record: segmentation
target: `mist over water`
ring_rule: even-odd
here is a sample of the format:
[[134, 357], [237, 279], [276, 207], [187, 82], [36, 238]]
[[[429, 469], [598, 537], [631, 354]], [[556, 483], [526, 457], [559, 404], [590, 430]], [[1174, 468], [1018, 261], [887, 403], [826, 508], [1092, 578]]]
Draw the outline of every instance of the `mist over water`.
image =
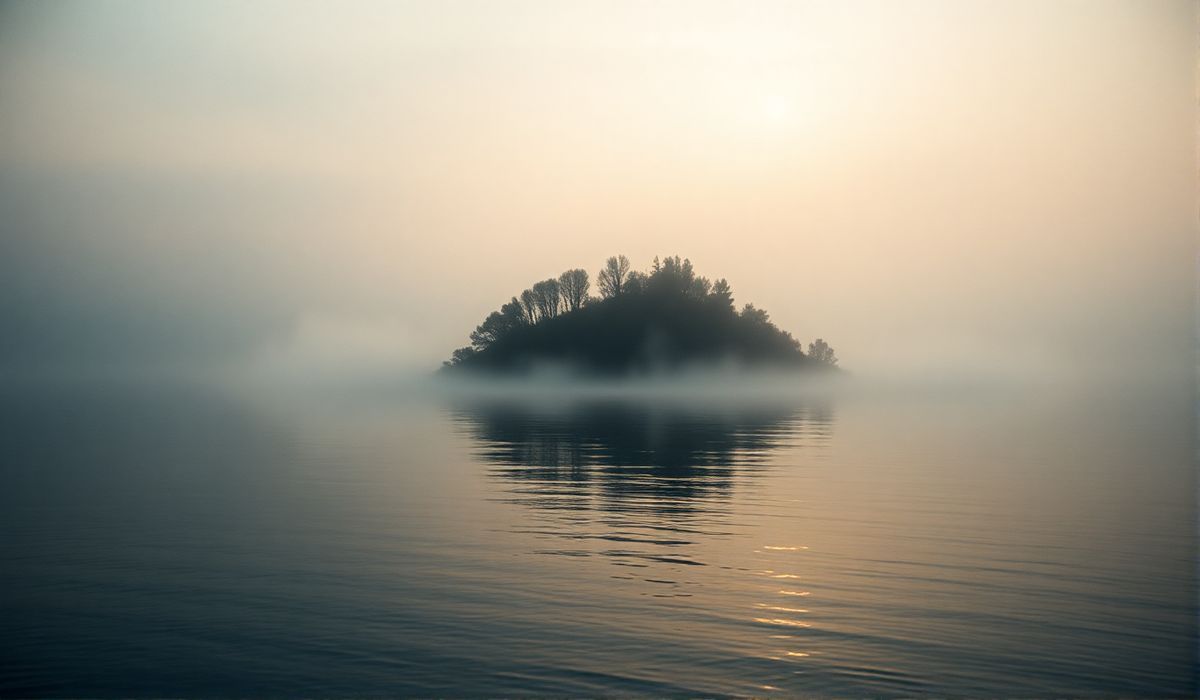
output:
[[3, 404], [3, 589], [0, 631], [6, 640], [0, 690], [11, 695], [313, 694], [520, 695], [535, 693], [1121, 696], [1194, 694], [1196, 637], [1194, 481], [1189, 422], [1171, 405], [1131, 394], [1015, 392], [990, 397], [829, 391], [758, 398], [701, 394], [540, 393], [529, 395], [390, 390], [291, 393], [222, 390], [161, 382], [5, 392]]

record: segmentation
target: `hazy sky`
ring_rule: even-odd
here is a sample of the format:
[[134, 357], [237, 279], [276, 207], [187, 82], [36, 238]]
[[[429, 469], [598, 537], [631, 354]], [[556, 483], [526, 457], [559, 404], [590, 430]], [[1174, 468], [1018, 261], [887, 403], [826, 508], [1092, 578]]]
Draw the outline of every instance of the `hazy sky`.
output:
[[622, 252], [643, 268], [655, 254], [689, 256], [701, 274], [730, 279], [738, 304], [751, 300], [803, 341], [824, 336], [850, 368], [1057, 371], [1154, 366], [1185, 372], [1191, 367], [1195, 252], [1195, 6], [1186, 2], [547, 2], [9, 2], [0, 11], [0, 360], [13, 372], [26, 368], [259, 363], [276, 367], [387, 365], [434, 368], [488, 312], [533, 282], [581, 265], [594, 274], [606, 256]]

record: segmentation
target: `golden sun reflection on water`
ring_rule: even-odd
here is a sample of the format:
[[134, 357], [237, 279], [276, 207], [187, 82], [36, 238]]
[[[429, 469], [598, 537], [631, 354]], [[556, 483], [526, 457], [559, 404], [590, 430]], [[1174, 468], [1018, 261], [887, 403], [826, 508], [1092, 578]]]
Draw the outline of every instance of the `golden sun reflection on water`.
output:
[[780, 606], [774, 606], [763, 603], [758, 603], [754, 606], [766, 610], [782, 612], [803, 613], [810, 612], [806, 609], [792, 608]]
[[[763, 567], [752, 571], [755, 576], [782, 582], [804, 578], [798, 573], [788, 572], [797, 570], [792, 562], [797, 560], [788, 558], [806, 551], [808, 546], [796, 545], [772, 544], [758, 547], [752, 550]], [[809, 609], [775, 604], [771, 602], [754, 602], [753, 609], [764, 616], [751, 618], [754, 623], [778, 630], [782, 628], [797, 631], [811, 629], [813, 624], [784, 614], [803, 615], [809, 613]], [[766, 653], [763, 658], [779, 664], [796, 664], [808, 659], [813, 652], [809, 650], [790, 649], [775, 645], [805, 645], [807, 632], [798, 634], [768, 634], [762, 641]], [[763, 591], [759, 594], [795, 597], [807, 597], [811, 595], [811, 591], [785, 588]], [[777, 613], [780, 617], [767, 617], [766, 613]]]
[[811, 627], [811, 624], [800, 621], [784, 618], [753, 618], [753, 621], [758, 623], [791, 627]]

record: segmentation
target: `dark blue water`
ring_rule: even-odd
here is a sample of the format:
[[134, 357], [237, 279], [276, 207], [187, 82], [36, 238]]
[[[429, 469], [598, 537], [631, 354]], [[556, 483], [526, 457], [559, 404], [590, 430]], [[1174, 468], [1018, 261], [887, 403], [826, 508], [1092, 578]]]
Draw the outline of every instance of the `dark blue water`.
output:
[[969, 400], [836, 399], [759, 403], [594, 400], [532, 403], [489, 400], [266, 398], [196, 388], [23, 388], [4, 392], [0, 431], [0, 694], [5, 696], [494, 695], [770, 695], [1191, 696], [1196, 694], [1195, 480], [1188, 407], [1114, 394]]

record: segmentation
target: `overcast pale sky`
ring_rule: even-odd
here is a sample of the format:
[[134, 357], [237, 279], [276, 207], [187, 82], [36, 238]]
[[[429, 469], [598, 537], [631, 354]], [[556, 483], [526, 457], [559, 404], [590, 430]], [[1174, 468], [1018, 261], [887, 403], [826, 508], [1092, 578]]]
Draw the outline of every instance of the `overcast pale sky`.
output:
[[14, 2], [0, 10], [0, 360], [13, 372], [29, 366], [95, 368], [121, 364], [435, 367], [488, 312], [533, 282], [577, 266], [595, 273], [606, 256], [623, 252], [642, 268], [656, 255], [681, 254], [708, 276], [729, 278], [738, 304], [751, 301], [804, 341], [824, 336], [850, 368], [1042, 373], [1144, 366], [1190, 372], [1195, 262], [1195, 6], [1188, 2], [547, 2]]

